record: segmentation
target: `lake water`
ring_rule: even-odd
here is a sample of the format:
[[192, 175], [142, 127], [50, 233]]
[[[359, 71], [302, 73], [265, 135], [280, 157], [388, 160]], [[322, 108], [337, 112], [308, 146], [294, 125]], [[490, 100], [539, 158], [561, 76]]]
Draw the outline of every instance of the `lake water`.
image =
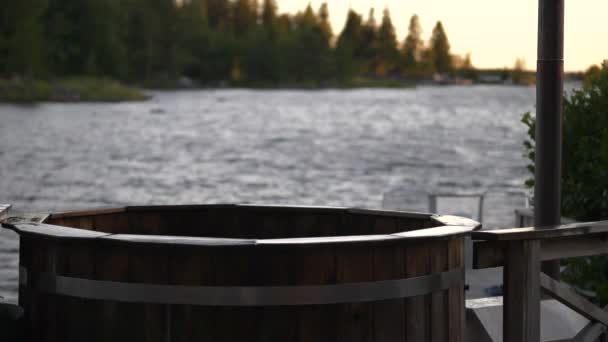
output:
[[[486, 192], [485, 227], [513, 225], [513, 208], [524, 206], [523, 184], [528, 176], [522, 143], [526, 136], [526, 128], [520, 121], [521, 114], [534, 109], [535, 88], [508, 86], [475, 86], [470, 87], [423, 87], [401, 90], [252, 91], [248, 90], [212, 90], [151, 93], [153, 100], [143, 103], [103, 104], [46, 104], [35, 106], [0, 105], [0, 202], [13, 203], [15, 212], [50, 211], [132, 204], [259, 203], [400, 208], [417, 211], [428, 211], [428, 193], [465, 192]], [[0, 295], [12, 300], [16, 298], [18, 241], [13, 233], [2, 230], [0, 234]]]

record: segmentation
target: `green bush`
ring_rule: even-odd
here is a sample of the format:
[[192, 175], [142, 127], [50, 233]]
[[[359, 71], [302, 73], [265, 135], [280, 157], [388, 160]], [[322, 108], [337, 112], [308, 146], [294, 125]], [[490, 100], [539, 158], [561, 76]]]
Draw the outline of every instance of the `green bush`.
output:
[[[599, 72], [589, 73], [583, 89], [575, 91], [564, 99], [562, 182], [562, 215], [580, 221], [594, 221], [608, 219], [608, 64], [605, 63]], [[595, 292], [599, 302], [608, 303], [608, 257], [597, 257], [566, 260], [564, 264], [569, 265], [563, 275], [564, 279], [581, 288]], [[529, 113], [525, 113], [521, 121], [527, 125], [530, 139], [524, 142], [528, 157], [532, 162], [528, 169], [534, 173], [535, 143], [535, 118]], [[530, 179], [526, 184], [531, 187], [535, 184]]]
[[49, 101], [67, 102], [92, 101], [114, 102], [123, 101], [141, 101], [146, 99], [146, 96], [137, 89], [126, 86], [116, 81], [103, 78], [97, 78], [81, 77], [77, 78], [62, 79], [50, 81], [44, 80], [21, 79], [7, 80], [0, 79], [0, 102], [8, 102], [27, 103]]
[[145, 96], [141, 94], [139, 90], [127, 87], [116, 81], [103, 78], [102, 79], [81, 77], [79, 78], [65, 79], [58, 82], [57, 83], [56, 87], [61, 88], [69, 93], [75, 94], [79, 101], [97, 101], [108, 102], [131, 101], [140, 101], [145, 99]]
[[0, 79], [0, 101], [26, 103], [35, 102], [42, 98], [47, 98], [51, 96], [52, 92], [52, 87], [47, 81], [39, 80], [24, 79], [6, 80]]

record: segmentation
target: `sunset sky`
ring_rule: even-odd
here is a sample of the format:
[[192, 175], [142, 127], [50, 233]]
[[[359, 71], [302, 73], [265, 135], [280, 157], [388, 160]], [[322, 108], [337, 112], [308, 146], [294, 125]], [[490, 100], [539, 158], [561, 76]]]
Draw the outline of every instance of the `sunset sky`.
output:
[[[347, 11], [350, 7], [367, 17], [370, 7], [376, 7], [376, 19], [380, 21], [383, 8], [389, 7], [400, 41], [406, 35], [409, 18], [414, 14], [418, 14], [421, 20], [425, 39], [429, 38], [433, 26], [438, 19], [443, 22], [452, 46], [452, 52], [459, 54], [472, 53], [473, 62], [478, 68], [512, 66], [516, 58], [523, 57], [529, 69], [535, 69], [537, 26], [537, 1], [532, 0], [359, 0], [278, 0], [280, 12], [296, 12], [306, 7], [309, 2], [317, 9], [321, 3], [325, 2], [329, 4], [334, 31], [337, 35], [344, 25]], [[581, 1], [566, 1], [565, 69], [569, 71], [581, 70], [608, 58], [608, 0], [583, 0]]]

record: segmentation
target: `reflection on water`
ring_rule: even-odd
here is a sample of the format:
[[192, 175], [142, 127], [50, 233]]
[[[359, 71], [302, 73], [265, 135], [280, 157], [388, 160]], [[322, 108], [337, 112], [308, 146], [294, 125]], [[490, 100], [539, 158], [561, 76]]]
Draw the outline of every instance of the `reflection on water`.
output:
[[[526, 130], [519, 120], [522, 113], [534, 109], [534, 88], [499, 86], [475, 86], [471, 87], [422, 87], [410, 90], [298, 91], [256, 91], [240, 90], [156, 92], [153, 100], [145, 103], [111, 104], [47, 104], [31, 107], [0, 105], [0, 202], [14, 203], [16, 211], [42, 211], [131, 204], [160, 204], [238, 202], [379, 207], [388, 197], [394, 207], [422, 211], [427, 210], [427, 192], [488, 191], [485, 217], [490, 225], [512, 225], [512, 206], [521, 206], [521, 186], [527, 175], [522, 145]], [[17, 243], [12, 235], [3, 231], [0, 246], [0, 295], [14, 296]]]

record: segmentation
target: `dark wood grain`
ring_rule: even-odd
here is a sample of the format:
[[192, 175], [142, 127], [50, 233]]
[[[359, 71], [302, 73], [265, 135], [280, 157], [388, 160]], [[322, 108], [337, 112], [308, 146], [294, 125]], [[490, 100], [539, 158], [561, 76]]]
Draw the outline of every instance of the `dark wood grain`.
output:
[[[214, 265], [214, 254], [206, 248], [196, 247], [185, 247], [183, 248], [177, 248], [172, 250], [169, 262], [169, 283], [175, 285], [198, 286], [213, 286], [215, 274]], [[171, 331], [171, 341], [176, 342], [188, 342], [192, 341], [203, 342], [213, 342], [214, 336], [216, 336], [216, 308], [211, 307], [184, 305], [172, 305], [170, 309]]]
[[563, 238], [551, 239], [541, 241], [541, 260], [555, 260], [559, 259], [581, 257], [599, 255], [604, 255], [608, 254], [608, 234], [601, 233], [603, 234], [593, 234]]
[[[374, 341], [399, 342], [405, 341], [405, 330], [404, 328], [406, 320], [404, 303], [404, 299], [394, 299], [373, 303], [373, 327]], [[374, 280], [379, 280], [402, 279], [406, 277], [405, 272], [405, 258], [403, 246], [398, 245], [392, 246], [378, 246], [373, 249], [373, 276]], [[391, 225], [395, 225], [395, 222], [385, 222], [387, 226], [384, 228], [389, 229]], [[377, 229], [379, 223], [377, 222]]]
[[[294, 268], [296, 253], [289, 249], [280, 247], [278, 248], [256, 248], [255, 259], [251, 266], [254, 271], [253, 277], [258, 278], [252, 282], [257, 285], [262, 284], [269, 286], [283, 286], [294, 285], [296, 282], [294, 271], [298, 268]], [[254, 339], [260, 341], [298, 341], [298, 320], [301, 307], [277, 306], [274, 307], [259, 307], [254, 310], [258, 319], [257, 324], [257, 334]]]
[[[465, 311], [464, 283], [456, 286], [452, 286], [448, 291], [448, 336], [450, 342], [464, 342]], [[457, 237], [449, 240], [447, 248], [448, 264], [448, 269], [460, 268], [464, 267], [464, 237]]]
[[[70, 297], [65, 297], [64, 301], [66, 317], [66, 341], [82, 341], [91, 339], [94, 335], [93, 333], [96, 322], [96, 316], [97, 308], [94, 302], [90, 300]], [[61, 250], [61, 254], [66, 264], [66, 270], [64, 275], [77, 278], [93, 279], [95, 270], [95, 249], [93, 246], [93, 241], [84, 241], [70, 240], [62, 243]]]
[[[264, 232], [264, 219], [266, 215], [269, 219], [273, 216], [267, 212], [265, 216], [253, 209], [242, 209], [238, 211], [237, 237], [241, 238], [250, 239], [256, 239], [259, 233], [260, 235], [272, 237]], [[273, 230], [271, 226], [269, 231]], [[266, 223], [272, 224], [272, 222], [268, 222]]]
[[[282, 236], [287, 237], [300, 237], [323, 236], [331, 236], [335, 229], [333, 230], [327, 225], [323, 225], [319, 224], [320, 218], [318, 214], [312, 213], [302, 213], [294, 212], [289, 214], [288, 224], [286, 229]], [[280, 236], [275, 236], [275, 238], [280, 238]], [[331, 230], [323, 230], [328, 228]]]
[[[18, 303], [24, 310], [24, 329], [26, 339], [31, 337], [29, 336], [35, 327], [32, 326], [33, 322], [32, 316], [33, 310], [31, 306], [35, 304], [34, 294], [31, 286], [24, 284], [20, 281], [19, 286], [19, 294]], [[20, 244], [19, 249], [19, 263], [20, 271], [19, 278], [27, 278], [27, 274], [22, 274], [23, 269], [29, 270], [32, 266], [33, 247], [34, 249], [36, 240], [26, 236], [20, 236], [19, 240]]]
[[399, 219], [394, 217], [383, 216], [374, 217], [373, 225], [372, 229], [371, 234], [391, 234], [399, 232], [398, 230], [399, 226]]
[[[600, 255], [604, 255], [608, 254], [608, 240], [605, 233], [565, 237], [542, 240], [540, 255], [541, 261], [556, 260], [560, 259]], [[508, 244], [508, 241], [499, 240], [497, 241], [474, 241], [474, 268], [480, 269], [485, 268], [499, 267], [504, 265], [505, 259], [505, 248]]]
[[126, 212], [120, 212], [114, 213], [100, 214], [92, 216], [92, 224], [96, 231], [106, 233], [119, 233], [126, 234], [130, 233], [130, 229], [129, 218]]
[[338, 235], [343, 236], [362, 236], [375, 234], [373, 232], [375, 217], [371, 215], [367, 214], [363, 212], [356, 213], [348, 212], [343, 218], [343, 220], [339, 230], [337, 232]]
[[[46, 271], [69, 277], [127, 283], [192, 286], [290, 286], [329, 285], [401, 279], [422, 276], [462, 267], [463, 238], [475, 228], [472, 224], [457, 225], [457, 219], [439, 221], [436, 216], [361, 209], [240, 205], [134, 207], [52, 215], [44, 225], [27, 221], [4, 222], [8, 227], [18, 232], [23, 242], [21, 264], [36, 271]], [[171, 305], [148, 303], [131, 303], [60, 296], [55, 302], [52, 296], [35, 294], [27, 286], [20, 289], [26, 309], [26, 321], [36, 338], [49, 341], [49, 334], [61, 341], [219, 341], [372, 342], [461, 341], [464, 327], [464, 294], [463, 283], [449, 289], [416, 297], [370, 302], [289, 306], [216, 306]]]
[[[136, 330], [132, 324], [131, 318], [138, 314], [137, 304], [115, 302], [113, 301], [105, 301], [100, 304], [97, 319], [97, 341], [133, 341], [137, 339]], [[129, 278], [129, 260], [130, 246], [101, 241], [96, 247], [95, 260], [95, 279], [99, 280], [119, 282], [128, 282]]]
[[[129, 281], [139, 283], [168, 284], [169, 275], [168, 268], [169, 254], [166, 247], [150, 246], [143, 247], [132, 247], [129, 258]], [[137, 333], [138, 340], [150, 342], [165, 342], [170, 329], [167, 318], [168, 305], [146, 303], [138, 305], [135, 317], [130, 318]]]
[[[448, 318], [448, 310], [446, 310], [449, 306], [447, 290], [433, 292], [431, 295], [430, 312], [431, 325], [430, 323], [431, 331], [430, 341], [435, 342], [439, 342], [448, 341]], [[448, 250], [446, 241], [431, 242], [430, 259], [430, 273], [439, 273], [448, 270]]]
[[[407, 341], [428, 341], [430, 334], [430, 312], [429, 308], [430, 302], [430, 295], [407, 298], [405, 300], [406, 330]], [[425, 275], [430, 272], [430, 252], [428, 243], [409, 243], [405, 249], [405, 275], [409, 278]]]
[[507, 253], [505, 258], [504, 279], [504, 294], [505, 298], [503, 320], [503, 341], [508, 342], [535, 342], [540, 341], [540, 240], [530, 241], [511, 241], [506, 249]]
[[[309, 285], [336, 284], [337, 278], [337, 271], [336, 252], [334, 246], [317, 246], [313, 247], [306, 247], [296, 248], [293, 253], [294, 257], [292, 267], [289, 271], [294, 284]], [[338, 341], [339, 335], [339, 326], [340, 318], [339, 313], [342, 312], [342, 305], [313, 305], [297, 308], [298, 313], [297, 324], [297, 337], [294, 341], [304, 342], [309, 341]]]
[[382, 216], [386, 216], [398, 218], [415, 219], [420, 219], [425, 220], [429, 218], [433, 214], [423, 213], [417, 213], [397, 211], [385, 210], [372, 209], [350, 208], [345, 211], [355, 214], [371, 215], [377, 217]]
[[126, 208], [103, 208], [99, 209], [85, 210], [78, 211], [74, 211], [55, 213], [50, 214], [50, 220], [53, 220], [61, 218], [80, 217], [87, 216], [87, 217], [99, 215], [119, 213], [123, 213], [126, 212]]
[[473, 241], [473, 268], [476, 269], [490, 268], [504, 266], [505, 250], [507, 243], [503, 241]]
[[168, 215], [164, 215], [159, 212], [141, 212], [131, 213], [131, 211], [128, 215], [130, 231], [134, 234], [145, 235], [171, 235], [171, 233], [167, 223], [168, 219]]
[[[340, 305], [338, 332], [338, 341], [361, 342], [373, 341], [373, 304], [369, 303], [354, 303]], [[336, 252], [337, 274], [337, 283], [364, 282], [373, 280], [373, 250], [364, 246], [358, 246], [356, 247], [345, 247]]]
[[[247, 246], [235, 249], [219, 250], [216, 255], [217, 264], [214, 281], [217, 286], [241, 286], [245, 284], [252, 286], [260, 284], [259, 280], [255, 275], [256, 268], [259, 269], [259, 260], [255, 260], [256, 252], [254, 246]], [[216, 313], [216, 328], [218, 332], [214, 337], [216, 341], [245, 341], [255, 339], [259, 334], [260, 309], [256, 307], [218, 307]]]
[[[44, 334], [45, 341], [52, 341], [63, 342], [66, 336], [65, 330], [67, 318], [66, 313], [63, 309], [65, 302], [65, 298], [57, 295], [49, 294], [41, 294], [46, 302], [45, 308], [44, 319], [46, 326], [46, 330]], [[54, 240], [43, 241], [46, 246], [43, 253], [44, 257], [43, 263], [44, 267], [38, 270], [45, 272], [59, 274], [64, 274], [67, 270], [66, 260], [62, 256], [62, 252], [65, 248], [64, 243]]]
[[230, 206], [226, 207], [222, 207], [210, 209], [208, 212], [211, 222], [209, 229], [205, 229], [207, 236], [213, 237], [230, 238], [244, 238], [240, 229], [240, 219], [239, 221], [240, 210], [235, 206]]
[[52, 272], [56, 269], [57, 255], [57, 241], [37, 239], [33, 239], [26, 243], [28, 244], [30, 256], [26, 267], [28, 271], [28, 299], [29, 304], [26, 308], [27, 316], [30, 320], [30, 325], [26, 325], [26, 333], [31, 340], [36, 341], [56, 341], [56, 337], [49, 334], [61, 335], [61, 331], [60, 321], [56, 315], [56, 311], [58, 306], [63, 303], [58, 303], [57, 297], [39, 291], [33, 290], [36, 286], [37, 278], [29, 276], [41, 272]]

